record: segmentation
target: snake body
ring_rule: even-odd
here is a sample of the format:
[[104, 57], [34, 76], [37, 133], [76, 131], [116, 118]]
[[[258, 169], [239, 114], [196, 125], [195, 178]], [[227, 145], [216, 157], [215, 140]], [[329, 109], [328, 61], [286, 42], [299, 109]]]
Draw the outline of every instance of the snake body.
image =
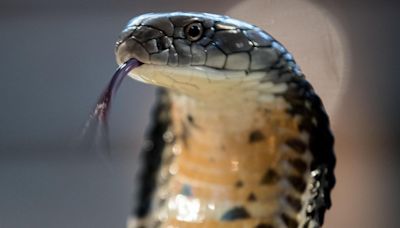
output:
[[226, 16], [204, 13], [191, 13], [176, 12], [145, 14], [132, 19], [122, 33], [116, 47], [117, 62], [121, 64], [133, 58], [144, 64], [129, 73], [135, 79], [161, 87], [143, 150], [143, 165], [135, 198], [135, 205], [128, 227], [137, 227], [318, 227], [322, 226], [325, 210], [331, 207], [330, 193], [335, 181], [333, 171], [335, 164], [333, 149], [333, 137], [330, 130], [328, 117], [319, 98], [307, 81], [290, 53], [270, 35], [258, 27]]

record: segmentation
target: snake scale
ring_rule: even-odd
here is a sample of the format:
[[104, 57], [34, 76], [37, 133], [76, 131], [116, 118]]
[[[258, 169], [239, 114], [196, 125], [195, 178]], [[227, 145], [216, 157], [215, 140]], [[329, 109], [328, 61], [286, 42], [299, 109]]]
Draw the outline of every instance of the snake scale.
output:
[[133, 18], [123, 31], [116, 45], [117, 62], [123, 65], [135, 60], [136, 65], [129, 70], [129, 76], [137, 80], [158, 86], [157, 101], [142, 152], [142, 167], [138, 179], [138, 185], [134, 200], [135, 204], [127, 227], [245, 227], [266, 228], [289, 227], [322, 227], [325, 211], [331, 207], [330, 193], [335, 183], [334, 173], [335, 159], [333, 148], [334, 139], [329, 126], [329, 120], [321, 101], [287, 49], [265, 31], [253, 25], [225, 16], [206, 13], [173, 12], [169, 13], [150, 13]]

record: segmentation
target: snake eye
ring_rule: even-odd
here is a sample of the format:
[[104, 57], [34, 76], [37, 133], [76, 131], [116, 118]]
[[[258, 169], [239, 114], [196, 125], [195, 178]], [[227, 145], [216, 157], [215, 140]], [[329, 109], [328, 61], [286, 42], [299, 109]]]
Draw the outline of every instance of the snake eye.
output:
[[185, 31], [187, 38], [191, 41], [195, 41], [199, 39], [202, 36], [203, 32], [203, 27], [201, 23], [197, 22], [190, 24], [186, 27]]

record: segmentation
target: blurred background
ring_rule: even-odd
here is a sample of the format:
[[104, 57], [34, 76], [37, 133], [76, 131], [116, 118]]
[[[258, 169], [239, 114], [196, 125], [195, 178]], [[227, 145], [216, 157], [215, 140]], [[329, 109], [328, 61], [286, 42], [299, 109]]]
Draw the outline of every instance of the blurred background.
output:
[[400, 36], [400, 4], [394, 1], [340, 0], [232, 0], [228, 2], [205, 0], [198, 1], [126, 0], [111, 1], [103, 0], [1, 0], [0, 5], [0, 141], [0, 228], [113, 228], [124, 227], [131, 206], [134, 175], [137, 165], [139, 151], [154, 96], [154, 88], [129, 79], [124, 82], [115, 101], [111, 116], [111, 137], [113, 149], [110, 160], [100, 153], [77, 150], [74, 145], [95, 101], [117, 67], [114, 58], [114, 42], [125, 24], [131, 17], [147, 12], [172, 11], [203, 11], [226, 14], [261, 26], [291, 50], [307, 76], [323, 99], [331, 116], [332, 127], [336, 135], [337, 184], [333, 192], [333, 206], [326, 216], [326, 227], [400, 227], [399, 209], [399, 158], [398, 154], [400, 129], [399, 112], [400, 98], [398, 94], [400, 66], [397, 62]]

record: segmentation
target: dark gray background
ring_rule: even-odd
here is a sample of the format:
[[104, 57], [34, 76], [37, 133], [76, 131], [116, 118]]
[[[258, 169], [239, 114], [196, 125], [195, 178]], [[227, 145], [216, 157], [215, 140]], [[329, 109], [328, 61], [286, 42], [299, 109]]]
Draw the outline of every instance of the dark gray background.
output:
[[[42, 0], [36, 1], [16, 0], [1, 0], [0, 5], [0, 94], [1, 101], [0, 126], [0, 228], [89, 228], [112, 228], [123, 227], [130, 209], [135, 165], [139, 148], [153, 98], [153, 88], [130, 80], [125, 81], [114, 104], [111, 123], [113, 150], [112, 159], [104, 159], [102, 154], [74, 149], [74, 142], [92, 106], [116, 67], [113, 51], [115, 39], [125, 23], [133, 16], [146, 12], [185, 10], [224, 13], [238, 1], [114, 1]], [[338, 172], [338, 184], [334, 194], [334, 206], [327, 218], [327, 227], [395, 227], [400, 224], [396, 218], [399, 198], [398, 193], [398, 153], [400, 128], [399, 113], [400, 98], [398, 94], [400, 66], [397, 62], [400, 36], [399, 25], [400, 17], [398, 4], [387, 1], [326, 1], [313, 1], [330, 11], [342, 25], [350, 43], [349, 86], [345, 91], [334, 129], [337, 135]], [[346, 181], [347, 176], [368, 180], [370, 185]], [[367, 210], [363, 216], [356, 216], [358, 210]], [[365, 169], [355, 169], [360, 162]], [[373, 185], [373, 191], [365, 188]]]

